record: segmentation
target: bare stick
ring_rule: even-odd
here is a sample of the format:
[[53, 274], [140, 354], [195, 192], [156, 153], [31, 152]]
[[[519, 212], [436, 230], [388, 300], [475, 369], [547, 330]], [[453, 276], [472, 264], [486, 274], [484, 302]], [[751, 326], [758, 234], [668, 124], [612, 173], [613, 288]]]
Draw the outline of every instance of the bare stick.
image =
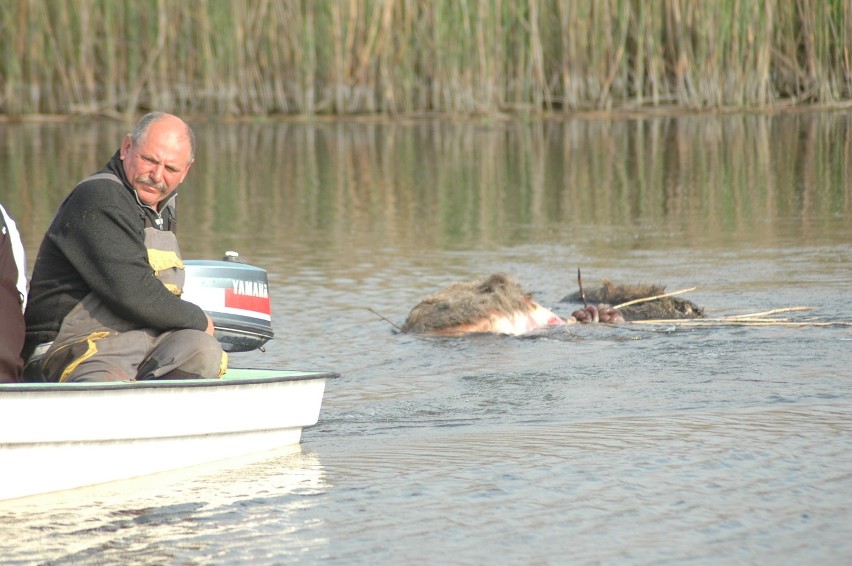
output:
[[760, 317], [720, 317], [722, 318], [703, 319], [715, 322], [768, 322], [766, 321], [775, 322], [808, 322], [801, 320], [797, 321], [784, 317], [780, 318], [774, 317], [770, 318]]
[[726, 319], [706, 320], [684, 319], [657, 319], [655, 320], [643, 320], [627, 321], [626, 324], [637, 325], [649, 325], [660, 324], [684, 326], [705, 326], [710, 327], [733, 326], [750, 326], [763, 327], [770, 326], [803, 327], [811, 326], [818, 327], [841, 326], [841, 327], [852, 326], [852, 322], [844, 321], [831, 322], [825, 321], [820, 322], [816, 321], [807, 322], [763, 320], [761, 321], [747, 321]]
[[580, 267], [577, 270], [577, 277], [579, 289], [580, 297], [584, 305], [584, 309], [588, 307], [588, 305], [585, 294], [582, 281]]
[[381, 319], [387, 322], [393, 326], [397, 331], [401, 331], [401, 328], [392, 321], [377, 312], [371, 308], [368, 307], [368, 310], [377, 316]]
[[646, 302], [658, 299], [677, 295], [692, 291], [698, 287], [692, 287], [690, 288], [684, 289], [668, 293], [637, 299], [622, 303], [613, 307], [613, 308], [618, 309], [631, 305], [639, 303]]
[[737, 315], [732, 315], [725, 318], [734, 319], [749, 318], [766, 316], [779, 313], [788, 312], [812, 310], [814, 307], [802, 306], [781, 308], [762, 312]]

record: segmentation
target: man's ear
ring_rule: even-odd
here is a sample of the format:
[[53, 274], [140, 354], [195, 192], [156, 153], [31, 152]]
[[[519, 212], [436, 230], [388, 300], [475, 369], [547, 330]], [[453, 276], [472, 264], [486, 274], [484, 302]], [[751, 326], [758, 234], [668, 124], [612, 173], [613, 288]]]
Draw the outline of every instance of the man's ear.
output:
[[191, 167], [195, 161], [195, 159], [193, 159], [186, 167], [183, 172], [181, 178], [180, 182], [182, 183], [189, 171]]
[[131, 134], [127, 134], [124, 139], [121, 145], [120, 154], [120, 160], [124, 160], [132, 144]]

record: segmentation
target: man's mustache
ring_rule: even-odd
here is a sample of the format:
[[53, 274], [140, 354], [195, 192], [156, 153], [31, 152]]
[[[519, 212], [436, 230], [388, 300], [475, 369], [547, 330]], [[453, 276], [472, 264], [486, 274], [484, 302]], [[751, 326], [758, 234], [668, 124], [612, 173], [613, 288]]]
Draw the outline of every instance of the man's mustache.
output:
[[160, 191], [160, 192], [164, 192], [168, 189], [164, 182], [155, 182], [149, 177], [145, 176], [141, 176], [136, 178], [136, 182], [138, 183], [147, 185]]

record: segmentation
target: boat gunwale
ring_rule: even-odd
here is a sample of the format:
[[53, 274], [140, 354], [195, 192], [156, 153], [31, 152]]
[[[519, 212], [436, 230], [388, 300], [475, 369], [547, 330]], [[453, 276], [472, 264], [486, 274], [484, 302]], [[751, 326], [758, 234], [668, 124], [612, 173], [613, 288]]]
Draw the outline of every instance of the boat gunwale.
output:
[[[339, 378], [340, 374], [336, 372], [320, 371], [281, 370], [258, 368], [233, 368], [235, 373], [241, 370], [256, 372], [267, 372], [271, 374], [263, 376], [231, 377], [226, 376], [216, 379], [170, 379], [103, 382], [68, 382], [64, 383], [50, 382], [0, 383], [0, 395], [14, 392], [18, 393], [59, 392], [115, 391], [119, 390], [132, 391], [143, 389], [181, 389], [240, 386], [245, 385], [257, 385]], [[287, 372], [285, 376], [281, 372]]]

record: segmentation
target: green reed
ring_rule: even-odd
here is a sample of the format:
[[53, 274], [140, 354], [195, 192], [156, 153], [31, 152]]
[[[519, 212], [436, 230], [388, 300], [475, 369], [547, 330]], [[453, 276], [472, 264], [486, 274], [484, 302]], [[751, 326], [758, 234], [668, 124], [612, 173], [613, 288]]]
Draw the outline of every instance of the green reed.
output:
[[429, 114], [487, 115], [645, 108], [734, 109], [810, 103], [833, 104], [852, 98], [852, 6], [847, 0], [668, 0], [656, 2], [637, 0], [200, 0], [189, 2], [178, 0], [4, 0], [0, 5], [0, 113], [11, 115], [58, 113], [128, 116], [149, 108], [221, 116], [284, 114], [288, 115]]

